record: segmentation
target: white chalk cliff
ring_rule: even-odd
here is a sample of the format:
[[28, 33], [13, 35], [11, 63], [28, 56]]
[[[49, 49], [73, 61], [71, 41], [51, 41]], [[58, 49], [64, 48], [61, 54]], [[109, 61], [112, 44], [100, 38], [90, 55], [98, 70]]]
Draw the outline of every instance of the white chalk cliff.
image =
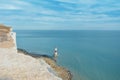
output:
[[54, 70], [43, 60], [42, 59], [38, 60], [30, 56], [25, 55], [23, 54], [17, 53], [16, 39], [16, 35], [13, 31], [12, 33], [12, 28], [7, 27], [3, 25], [0, 25], [0, 80], [62, 80], [61, 78], [57, 77]]

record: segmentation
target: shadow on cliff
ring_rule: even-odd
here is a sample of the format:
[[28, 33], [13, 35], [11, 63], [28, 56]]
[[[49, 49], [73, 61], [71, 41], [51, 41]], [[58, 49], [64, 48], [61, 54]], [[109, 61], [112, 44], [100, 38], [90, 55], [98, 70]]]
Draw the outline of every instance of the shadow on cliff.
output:
[[0, 77], [0, 80], [14, 80], [12, 78], [6, 77]]
[[52, 56], [50, 55], [43, 54], [31, 53], [25, 50], [26, 49], [17, 48], [18, 53], [22, 53], [26, 55], [29, 55], [35, 58], [41, 58], [42, 57], [49, 58], [55, 61], [56, 63], [57, 58], [54, 58], [53, 54]]

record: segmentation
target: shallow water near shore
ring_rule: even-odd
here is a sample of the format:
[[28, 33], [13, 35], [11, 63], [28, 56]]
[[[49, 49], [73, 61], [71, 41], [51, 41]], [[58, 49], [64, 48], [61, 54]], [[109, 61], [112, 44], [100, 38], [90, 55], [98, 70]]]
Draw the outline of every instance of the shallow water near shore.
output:
[[25, 49], [30, 52], [34, 54], [42, 54], [53, 55], [53, 51], [56, 46], [57, 46], [59, 55], [57, 61], [58, 64], [63, 66], [67, 68], [72, 72], [73, 76], [73, 80], [120, 80], [120, 38], [120, 31], [101, 31], [93, 30], [95, 31], [79, 30], [68, 31], [64, 30], [41, 30], [19, 30], [14, 31], [17, 33], [17, 46], [20, 48]]

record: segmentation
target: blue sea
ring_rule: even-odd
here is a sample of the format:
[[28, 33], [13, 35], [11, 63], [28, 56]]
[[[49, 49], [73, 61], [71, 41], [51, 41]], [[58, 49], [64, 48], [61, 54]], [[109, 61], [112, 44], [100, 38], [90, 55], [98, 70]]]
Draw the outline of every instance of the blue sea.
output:
[[58, 56], [59, 54], [57, 61], [58, 64], [65, 67], [71, 71], [73, 75], [73, 80], [120, 80], [120, 31], [104, 30], [18, 30], [14, 31], [17, 33], [17, 46], [20, 48], [25, 49], [33, 54], [42, 54], [53, 55], [54, 49], [56, 46], [58, 49]]

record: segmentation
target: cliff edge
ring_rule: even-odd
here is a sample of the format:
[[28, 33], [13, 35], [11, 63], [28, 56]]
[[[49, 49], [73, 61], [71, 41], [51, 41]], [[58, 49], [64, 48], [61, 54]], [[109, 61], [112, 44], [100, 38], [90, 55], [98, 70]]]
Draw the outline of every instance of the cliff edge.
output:
[[12, 32], [12, 28], [2, 25], [0, 25], [0, 80], [62, 80], [62, 79], [58, 77], [56, 73], [42, 58], [38, 60], [30, 56], [22, 54], [17, 53], [16, 38], [15, 34], [16, 33]]
[[9, 48], [10, 50], [10, 48], [15, 50], [16, 48], [17, 50], [16, 41], [16, 33], [12, 31], [12, 28], [4, 25], [0, 24], [0, 48]]

